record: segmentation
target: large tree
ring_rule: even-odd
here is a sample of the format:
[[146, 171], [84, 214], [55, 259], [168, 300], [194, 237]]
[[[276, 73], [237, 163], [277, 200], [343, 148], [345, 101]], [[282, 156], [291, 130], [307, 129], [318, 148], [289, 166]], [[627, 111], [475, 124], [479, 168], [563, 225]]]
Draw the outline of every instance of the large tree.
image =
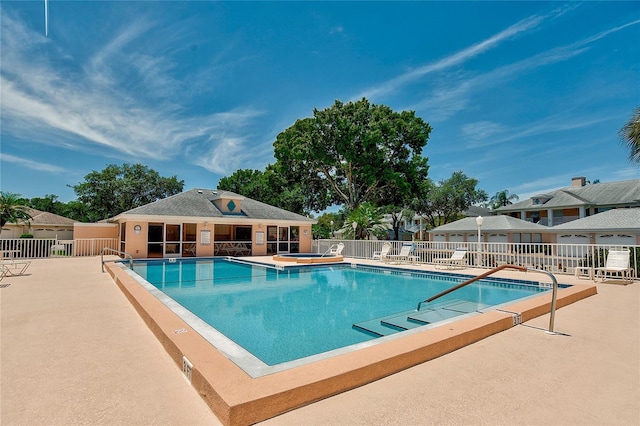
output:
[[276, 165], [268, 165], [264, 172], [258, 170], [244, 169], [238, 170], [231, 175], [220, 179], [217, 188], [224, 190], [228, 190], [253, 199], [296, 213], [304, 215], [309, 212], [304, 206], [310, 203], [306, 202], [313, 194], [305, 193], [304, 189], [296, 182], [288, 180], [286, 172], [282, 172], [277, 169]]
[[185, 181], [177, 180], [176, 176], [168, 177], [161, 177], [158, 172], [140, 164], [131, 165], [126, 163], [121, 166], [111, 164], [101, 171], [93, 171], [85, 176], [85, 181], [70, 187], [74, 190], [80, 201], [86, 205], [86, 213], [90, 221], [97, 221], [109, 218], [123, 212], [181, 192]]
[[629, 158], [631, 162], [640, 163], [640, 107], [638, 107], [632, 115], [629, 121], [620, 131], [620, 135], [625, 144], [627, 145], [630, 151]]
[[21, 198], [19, 194], [11, 193], [0, 191], [0, 229], [7, 223], [12, 223], [27, 222], [32, 218], [27, 211], [27, 207], [25, 204], [25, 200]]
[[337, 100], [332, 107], [322, 110], [314, 109], [313, 117], [297, 120], [294, 125], [278, 135], [274, 144], [274, 154], [277, 160], [274, 166], [287, 182], [296, 182], [306, 195], [305, 206], [308, 210], [321, 211], [333, 204], [344, 206], [351, 212], [364, 202], [370, 202], [377, 206], [392, 204], [402, 204], [418, 183], [428, 175], [427, 159], [421, 155], [427, 141], [432, 127], [410, 111], [395, 112], [385, 105], [371, 104], [365, 99], [355, 102], [343, 103]]
[[435, 227], [458, 220], [461, 216], [463, 212], [473, 205], [487, 200], [488, 197], [485, 191], [476, 188], [478, 182], [476, 179], [467, 177], [461, 170], [453, 173], [449, 179], [443, 180], [436, 184], [429, 180], [424, 181], [421, 192], [424, 198], [418, 198], [413, 200], [411, 207], [420, 215], [425, 218], [431, 227]]

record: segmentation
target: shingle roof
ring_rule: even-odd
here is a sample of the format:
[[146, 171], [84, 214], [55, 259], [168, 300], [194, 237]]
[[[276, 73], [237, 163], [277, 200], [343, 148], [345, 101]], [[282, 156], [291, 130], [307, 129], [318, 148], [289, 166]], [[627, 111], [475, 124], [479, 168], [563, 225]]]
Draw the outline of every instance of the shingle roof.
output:
[[33, 218], [28, 221], [33, 225], [62, 225], [64, 226], [73, 225], [76, 221], [53, 213], [40, 211], [32, 208], [25, 208], [26, 212]]
[[[632, 180], [603, 183], [591, 184], [579, 187], [569, 187], [557, 190], [550, 193], [537, 197], [533, 197], [523, 201], [506, 206], [501, 207], [497, 210], [502, 213], [514, 211], [572, 207], [585, 206], [640, 206], [640, 179]], [[550, 197], [549, 201], [543, 204], [534, 204], [533, 198], [545, 198]]]
[[[154, 202], [122, 213], [115, 217], [135, 215], [162, 216], [182, 216], [207, 218], [242, 217], [249, 219], [300, 221], [314, 223], [313, 219], [294, 213], [227, 191], [195, 188]], [[224, 214], [214, 205], [213, 200], [230, 198], [236, 200], [241, 200], [241, 206], [242, 214]]]
[[[549, 228], [545, 226], [526, 221], [506, 215], [493, 216], [483, 217], [482, 232], [490, 231], [533, 232], [549, 232]], [[475, 218], [469, 217], [437, 227], [429, 231], [429, 233], [446, 232], [476, 232], [478, 228]]]
[[583, 218], [575, 220], [552, 227], [551, 230], [566, 231], [628, 231], [632, 230], [637, 232], [640, 231], [640, 208], [625, 208], [621, 209], [614, 209]]

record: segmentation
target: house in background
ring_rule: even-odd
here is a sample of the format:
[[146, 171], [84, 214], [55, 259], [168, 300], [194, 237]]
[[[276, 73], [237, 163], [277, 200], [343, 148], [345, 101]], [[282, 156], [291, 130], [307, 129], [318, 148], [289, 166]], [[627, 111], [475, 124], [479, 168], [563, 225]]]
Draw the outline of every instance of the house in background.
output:
[[468, 242], [472, 245], [478, 241], [478, 230], [480, 230], [480, 241], [484, 243], [547, 243], [570, 244], [591, 244], [625, 246], [640, 245], [640, 208], [625, 208], [605, 211], [594, 215], [555, 226], [549, 227], [505, 215], [483, 217], [483, 223], [479, 228], [475, 218], [468, 217], [430, 230], [430, 240], [438, 242], [451, 242], [455, 243]]
[[229, 191], [205, 189], [194, 189], [121, 213], [108, 221], [119, 224], [120, 250], [129, 253], [135, 258], [196, 257], [225, 255], [238, 256], [255, 256], [305, 252], [311, 252], [312, 235], [311, 226], [318, 221], [240, 195]]
[[[426, 240], [429, 234], [427, 222], [424, 217], [417, 214], [408, 222], [403, 219], [400, 223], [400, 240], [408, 241], [415, 240]], [[487, 216], [494, 215], [495, 212], [487, 208], [479, 206], [471, 206], [461, 214], [467, 217]], [[383, 220], [391, 229], [391, 217], [387, 213]], [[389, 240], [394, 236], [392, 228], [389, 232]]]
[[501, 207], [496, 210], [498, 214], [507, 215], [531, 222], [549, 226], [558, 225], [600, 213], [611, 209], [640, 207], [640, 179], [605, 183], [587, 184], [585, 177], [574, 177], [571, 187], [561, 189], [544, 194], [539, 194], [520, 202]]
[[552, 227], [550, 230], [556, 234], [556, 242], [562, 244], [594, 244], [623, 246], [640, 245], [640, 208], [623, 208], [610, 210], [587, 217], [562, 224]]
[[19, 238], [24, 234], [31, 234], [35, 238], [56, 238], [62, 240], [70, 240], [74, 238], [74, 220], [55, 214], [41, 211], [31, 208], [24, 209], [31, 217], [30, 221], [22, 221], [18, 223], [6, 223], [1, 232], [0, 238], [5, 239], [10, 239]]
[[483, 223], [479, 228], [475, 217], [468, 217], [435, 228], [429, 231], [431, 242], [446, 242], [459, 243], [463, 242], [478, 243], [478, 233], [480, 229], [480, 241], [494, 243], [547, 243], [554, 242], [554, 235], [547, 227], [505, 215], [483, 217]]

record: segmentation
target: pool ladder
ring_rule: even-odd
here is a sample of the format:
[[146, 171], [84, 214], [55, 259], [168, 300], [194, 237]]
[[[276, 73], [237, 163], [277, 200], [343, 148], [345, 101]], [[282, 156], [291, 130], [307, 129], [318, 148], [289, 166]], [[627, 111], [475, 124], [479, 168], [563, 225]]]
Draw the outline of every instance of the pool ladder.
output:
[[558, 284], [554, 275], [550, 272], [533, 268], [528, 268], [523, 266], [506, 264], [492, 269], [486, 272], [439, 293], [418, 303], [417, 307], [417, 311], [419, 311], [423, 303], [428, 303], [463, 287], [497, 272], [504, 269], [515, 269], [524, 272], [529, 272], [527, 271], [542, 273], [547, 275], [551, 278], [553, 285], [549, 328], [547, 332], [554, 335], [554, 322], [556, 306], [557, 292]]
[[106, 247], [101, 250], [101, 258], [102, 272], [105, 272], [104, 267], [104, 265], [107, 261], [104, 260], [104, 256], [105, 252], [109, 252], [112, 254], [116, 254], [123, 258], [128, 259], [130, 269], [134, 270], [133, 269], [133, 259], [132, 255], [128, 253], [123, 251], [119, 251], [111, 248]]

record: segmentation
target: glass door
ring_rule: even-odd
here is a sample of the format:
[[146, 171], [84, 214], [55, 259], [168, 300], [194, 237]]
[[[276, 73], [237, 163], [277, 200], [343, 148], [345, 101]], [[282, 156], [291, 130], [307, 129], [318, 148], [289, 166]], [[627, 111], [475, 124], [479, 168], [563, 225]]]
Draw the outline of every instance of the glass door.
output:
[[267, 226], [267, 255], [274, 255], [278, 253], [278, 226]]
[[289, 227], [278, 227], [278, 253], [289, 253], [290, 250], [289, 245]]

